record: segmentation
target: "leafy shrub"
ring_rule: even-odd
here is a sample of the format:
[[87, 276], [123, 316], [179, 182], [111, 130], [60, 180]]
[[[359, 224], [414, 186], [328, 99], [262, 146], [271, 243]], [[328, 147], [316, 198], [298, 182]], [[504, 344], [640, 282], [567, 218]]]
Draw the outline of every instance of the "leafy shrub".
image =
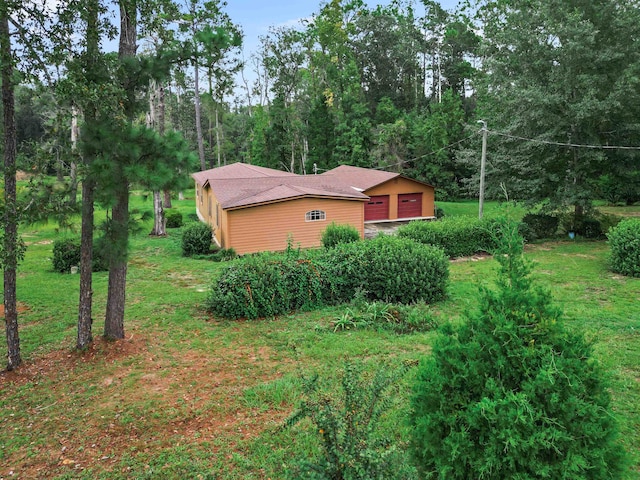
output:
[[431, 356], [420, 365], [412, 399], [412, 445], [417, 466], [426, 478], [468, 479], [473, 478], [578, 478], [602, 479], [621, 478], [623, 450], [617, 441], [617, 432], [604, 375], [592, 357], [592, 346], [580, 335], [565, 331], [559, 322], [559, 311], [552, 305], [549, 293], [533, 285], [529, 277], [531, 267], [522, 257], [523, 245], [516, 226], [511, 225], [496, 257], [501, 266], [496, 291], [481, 289], [479, 311], [470, 314], [460, 328], [446, 327], [434, 346]]
[[611, 251], [610, 258], [610, 264], [613, 271], [627, 276], [636, 277], [640, 277], [640, 219], [626, 219], [621, 221], [618, 225], [610, 230], [608, 234], [608, 240]]
[[362, 366], [346, 363], [344, 370], [341, 393], [339, 399], [322, 389], [317, 375], [305, 383], [305, 397], [298, 409], [286, 422], [285, 427], [291, 428], [305, 418], [309, 418], [320, 438], [321, 453], [318, 458], [310, 460], [305, 457], [299, 460], [297, 467], [287, 472], [289, 478], [370, 480], [375, 479], [415, 479], [415, 471], [406, 460], [404, 450], [382, 431], [381, 420], [392, 405], [394, 397], [393, 387], [405, 376], [410, 366], [406, 365], [394, 369], [378, 368], [374, 376], [364, 375]]
[[379, 330], [386, 330], [398, 333], [408, 333], [433, 330], [437, 325], [430, 312], [428, 305], [421, 303], [415, 305], [393, 304], [378, 301], [366, 302], [349, 307], [331, 323], [334, 332], [341, 330], [353, 330], [361, 328], [373, 328]]
[[60, 273], [69, 273], [72, 266], [79, 266], [80, 262], [80, 240], [76, 238], [68, 238], [64, 239], [56, 240], [53, 245], [53, 256], [52, 258], [53, 270]]
[[323, 231], [321, 238], [322, 245], [326, 248], [332, 248], [341, 243], [348, 243], [360, 241], [360, 234], [356, 228], [351, 225], [340, 225], [333, 222]]
[[207, 224], [201, 222], [197, 222], [186, 226], [182, 234], [182, 252], [183, 256], [201, 255], [208, 254], [210, 250], [212, 241], [212, 234], [211, 227]]
[[259, 254], [241, 258], [239, 261], [225, 268], [213, 285], [207, 303], [208, 310], [215, 315], [231, 319], [244, 318], [252, 319], [283, 314], [294, 310], [315, 308], [323, 305], [322, 288], [322, 276], [316, 264], [308, 259], [300, 258], [296, 255], [276, 254]]
[[[71, 267], [80, 265], [81, 255], [81, 247], [79, 238], [67, 238], [54, 241], [52, 261], [53, 270], [60, 273], [70, 273]], [[94, 240], [93, 249], [92, 271], [96, 272], [108, 270], [108, 260], [104, 251], [104, 246], [105, 240], [101, 237]]]
[[178, 228], [183, 226], [183, 216], [181, 212], [177, 210], [171, 209], [165, 209], [166, 228]]
[[490, 251], [495, 247], [495, 234], [496, 224], [494, 220], [482, 219], [483, 220], [467, 217], [446, 217], [441, 220], [429, 222], [419, 221], [412, 222], [399, 228], [397, 232], [398, 236], [404, 238], [409, 238], [417, 242], [441, 247], [449, 257], [456, 257], [469, 256], [479, 252]]
[[439, 219], [445, 217], [445, 213], [444, 209], [436, 205], [435, 204], [435, 209], [434, 213], [436, 218]]
[[370, 241], [338, 245], [324, 254], [324, 263], [326, 271], [327, 295], [336, 302], [345, 302], [350, 300], [358, 290], [366, 291], [366, 299], [397, 303], [411, 303], [419, 301], [432, 302], [445, 298], [449, 274], [447, 258], [439, 248], [414, 242], [410, 239], [387, 236], [380, 236]]
[[220, 262], [229, 261], [234, 259], [238, 256], [234, 248], [230, 248], [228, 249], [220, 249], [215, 252], [212, 256], [212, 261]]
[[524, 226], [525, 238], [530, 241], [535, 240], [552, 238], [556, 235], [559, 224], [559, 220], [557, 216], [541, 213], [528, 213], [521, 219]]

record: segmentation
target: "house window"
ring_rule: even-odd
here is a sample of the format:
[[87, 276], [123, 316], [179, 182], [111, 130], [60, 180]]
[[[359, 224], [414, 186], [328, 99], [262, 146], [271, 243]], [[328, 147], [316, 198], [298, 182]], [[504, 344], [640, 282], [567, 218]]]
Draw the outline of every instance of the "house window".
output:
[[326, 212], [321, 210], [314, 210], [307, 212], [305, 215], [305, 220], [306, 222], [317, 221], [321, 221], [326, 220]]

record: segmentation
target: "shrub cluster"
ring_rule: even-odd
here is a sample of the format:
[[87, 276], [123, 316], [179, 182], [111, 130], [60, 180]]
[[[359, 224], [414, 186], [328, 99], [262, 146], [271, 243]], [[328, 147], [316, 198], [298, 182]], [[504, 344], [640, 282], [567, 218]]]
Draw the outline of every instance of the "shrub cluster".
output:
[[379, 237], [373, 240], [341, 244], [308, 258], [300, 257], [300, 252], [290, 249], [285, 254], [263, 254], [246, 257], [222, 270], [218, 279], [214, 282], [208, 302], [208, 309], [216, 315], [229, 318], [255, 318], [276, 315], [299, 309], [309, 309], [328, 304], [348, 302], [360, 291], [367, 300], [399, 303], [432, 302], [445, 298], [448, 279], [448, 261], [441, 249], [394, 237]]
[[177, 210], [169, 209], [165, 209], [166, 228], [179, 228], [183, 226], [183, 216], [181, 212]]
[[436, 247], [415, 242], [411, 239], [391, 236], [380, 236], [372, 240], [340, 245], [326, 253], [325, 258], [330, 294], [335, 302], [341, 303], [352, 299], [356, 291], [363, 290], [367, 299], [396, 303], [413, 303], [421, 300], [429, 303], [443, 299], [446, 294], [449, 270], [448, 261], [442, 250]]
[[351, 225], [340, 225], [333, 222], [323, 231], [321, 238], [322, 245], [326, 248], [332, 248], [341, 243], [348, 243], [360, 241], [360, 234], [356, 228]]
[[207, 223], [197, 222], [186, 226], [182, 234], [182, 256], [204, 255], [208, 254], [210, 251], [212, 240], [212, 232], [211, 228]]
[[208, 310], [218, 316], [234, 319], [241, 318], [252, 319], [283, 314], [295, 310], [315, 309], [323, 304], [322, 285], [322, 276], [316, 264], [308, 259], [300, 258], [296, 255], [259, 254], [242, 258], [225, 269], [214, 284], [207, 301]]
[[[61, 273], [70, 273], [71, 267], [80, 265], [81, 255], [81, 247], [79, 238], [66, 238], [57, 240], [53, 244], [52, 266], [54, 271]], [[102, 238], [94, 239], [93, 252], [92, 271], [96, 272], [108, 270], [108, 260], [105, 253], [104, 242], [106, 241]]]
[[497, 290], [482, 289], [479, 307], [459, 328], [447, 327], [435, 344], [431, 355], [421, 363], [412, 399], [412, 444], [417, 466], [426, 478], [466, 479], [475, 478], [578, 478], [605, 479], [621, 478], [623, 450], [617, 439], [617, 431], [604, 374], [593, 359], [591, 345], [580, 335], [565, 331], [559, 321], [559, 311], [552, 305], [549, 293], [533, 285], [528, 275], [531, 267], [522, 256], [522, 241], [514, 224], [497, 258], [501, 266]]
[[640, 277], [640, 219], [627, 219], [622, 221], [615, 227], [611, 229], [607, 235], [611, 251], [610, 258], [611, 269], [615, 272], [628, 276], [635, 277]]
[[420, 243], [434, 245], [442, 248], [448, 257], [470, 256], [479, 252], [490, 252], [495, 248], [496, 228], [496, 221], [488, 219], [478, 219], [467, 217], [446, 217], [440, 220], [432, 222], [414, 221], [398, 229], [397, 233], [400, 238], [409, 238]]

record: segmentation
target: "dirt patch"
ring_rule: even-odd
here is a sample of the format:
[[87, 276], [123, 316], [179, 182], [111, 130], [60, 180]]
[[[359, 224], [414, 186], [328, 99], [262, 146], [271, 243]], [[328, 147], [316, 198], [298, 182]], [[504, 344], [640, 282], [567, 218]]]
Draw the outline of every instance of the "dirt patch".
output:
[[[29, 311], [29, 307], [26, 304], [19, 302], [17, 304], [17, 312], [18, 314], [23, 313]], [[4, 304], [0, 304], [0, 318], [4, 318], [5, 311], [5, 307]]]
[[491, 254], [484, 252], [471, 256], [461, 257], [451, 259], [450, 262], [453, 263], [471, 262], [475, 262], [488, 259], [493, 257]]

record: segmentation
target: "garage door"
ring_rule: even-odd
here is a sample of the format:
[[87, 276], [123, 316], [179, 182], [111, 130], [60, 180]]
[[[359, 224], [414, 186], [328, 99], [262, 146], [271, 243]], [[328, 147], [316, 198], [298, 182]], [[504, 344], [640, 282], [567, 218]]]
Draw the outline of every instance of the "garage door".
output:
[[385, 220], [389, 218], [389, 195], [383, 196], [371, 196], [369, 202], [365, 204], [365, 221], [380, 220]]
[[398, 197], [398, 218], [403, 218], [422, 217], [422, 193], [413, 193], [411, 194], [400, 194]]

